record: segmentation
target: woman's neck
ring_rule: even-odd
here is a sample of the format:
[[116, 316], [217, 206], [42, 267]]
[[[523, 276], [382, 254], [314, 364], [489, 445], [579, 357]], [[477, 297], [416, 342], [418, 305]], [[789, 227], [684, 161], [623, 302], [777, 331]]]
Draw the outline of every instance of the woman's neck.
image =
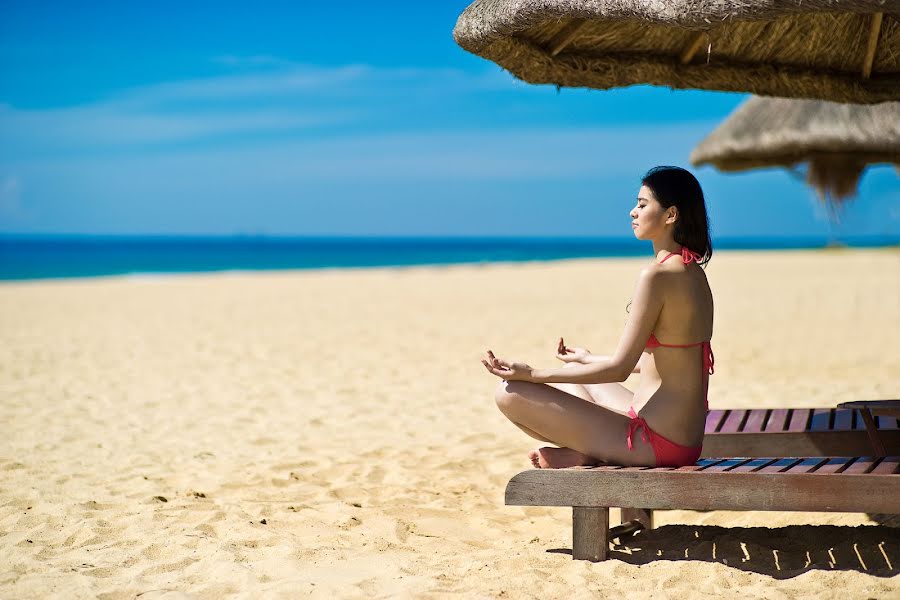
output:
[[683, 246], [672, 239], [666, 239], [664, 240], [653, 240], [653, 244], [654, 254], [658, 262], [671, 253], [677, 254], [681, 252]]

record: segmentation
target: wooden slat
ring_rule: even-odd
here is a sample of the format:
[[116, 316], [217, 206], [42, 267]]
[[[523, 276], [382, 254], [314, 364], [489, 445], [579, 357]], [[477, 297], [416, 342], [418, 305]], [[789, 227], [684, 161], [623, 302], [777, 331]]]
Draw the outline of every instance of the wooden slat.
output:
[[778, 459], [772, 458], [756, 458], [758, 459], [751, 460], [730, 470], [729, 472], [755, 472], [773, 463], [777, 462]]
[[578, 18], [573, 19], [558, 32], [549, 43], [547, 49], [549, 54], [554, 57], [558, 55], [561, 51], [573, 41], [583, 27], [587, 24], [587, 20]]
[[854, 427], [855, 430], [865, 430], [866, 428], [865, 422], [861, 414], [861, 411], [857, 409], [854, 409], [855, 416]]
[[720, 428], [719, 432], [724, 433], [735, 433], [740, 432], [743, 424], [747, 417], [748, 410], [732, 410]]
[[[701, 457], [706, 458], [735, 457], [786, 457], [809, 456], [863, 456], [873, 454], [873, 447], [866, 430], [840, 431], [778, 432], [751, 433], [747, 432], [729, 434], [721, 433], [707, 434], [704, 438]], [[900, 430], [880, 430], [879, 434], [888, 455], [900, 455]]]
[[794, 432], [807, 431], [809, 419], [812, 411], [808, 409], [793, 409], [788, 426], [788, 430]]
[[814, 473], [821, 474], [840, 473], [852, 463], [854, 458], [840, 457], [838, 458], [829, 458], [826, 463], [817, 469]]
[[836, 409], [835, 412], [833, 430], [838, 431], [845, 431], [853, 429], [853, 419], [855, 411], [847, 409]]
[[896, 418], [888, 416], [877, 416], [876, 419], [878, 426], [878, 430], [893, 430], [898, 429], [898, 421]]
[[705, 430], [706, 434], [717, 432], [728, 411], [722, 410], [713, 410], [708, 412], [706, 421]]
[[843, 474], [865, 474], [872, 470], [879, 460], [877, 457], [866, 456], [857, 458], [848, 468], [844, 470]]
[[809, 473], [813, 472], [821, 465], [827, 462], [828, 458], [818, 457], [813, 458], [806, 458], [786, 471], [788, 473], [796, 474], [801, 473]]
[[742, 431], [748, 433], [755, 433], [763, 431], [766, 419], [771, 411], [766, 409], [753, 409], [748, 416], [744, 425]]
[[558, 469], [530, 469], [513, 477], [506, 489], [506, 503], [510, 505], [538, 506], [615, 507], [636, 505], [650, 510], [748, 510], [856, 512], [900, 514], [900, 475], [849, 474], [844, 473], [820, 474], [805, 472], [725, 472], [664, 470], [630, 471], [605, 471]]
[[878, 12], [872, 14], [872, 19], [870, 23], [870, 28], [866, 51], [862, 67], [862, 79], [870, 79], [872, 67], [876, 51], [880, 32], [882, 24], [883, 16], [883, 12]]
[[697, 32], [691, 40], [691, 41], [682, 51], [679, 56], [679, 60], [681, 64], [688, 64], [693, 58], [708, 38], [707, 32]]
[[812, 413], [809, 428], [812, 431], [827, 431], [831, 430], [832, 409], [814, 409]]
[[765, 432], [777, 432], [784, 431], [786, 426], [789, 409], [778, 409], [773, 410], [766, 425]]
[[701, 459], [697, 461], [694, 465], [688, 465], [680, 468], [677, 470], [688, 471], [696, 471], [703, 470], [709, 467], [719, 463], [723, 461], [723, 459], [715, 458], [709, 459]]
[[872, 474], [883, 475], [891, 475], [898, 472], [898, 466], [900, 466], [900, 457], [885, 457], [871, 472]]
[[776, 473], [785, 471], [794, 465], [800, 462], [801, 458], [783, 458], [759, 470], [760, 473]]
[[712, 473], [725, 472], [750, 461], [752, 459], [746, 458], [736, 458], [725, 460], [702, 471], [705, 473]]

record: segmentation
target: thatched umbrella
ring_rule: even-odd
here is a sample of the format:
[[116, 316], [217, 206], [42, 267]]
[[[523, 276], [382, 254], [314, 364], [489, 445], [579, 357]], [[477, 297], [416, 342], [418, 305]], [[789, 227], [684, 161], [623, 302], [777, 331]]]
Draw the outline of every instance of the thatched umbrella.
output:
[[900, 101], [869, 105], [842, 104], [822, 101], [752, 97], [743, 104], [693, 150], [689, 159], [695, 165], [711, 164], [723, 171], [740, 171], [763, 167], [781, 166], [786, 167], [807, 163], [807, 180], [818, 192], [822, 199], [840, 200], [854, 195], [862, 172], [869, 164], [890, 163], [900, 166]]
[[639, 84], [757, 93], [762, 95], [811, 98], [843, 102], [870, 103], [900, 100], [900, 0], [476, 0], [459, 17], [453, 36], [464, 49], [495, 62], [519, 78], [530, 83], [602, 89]]

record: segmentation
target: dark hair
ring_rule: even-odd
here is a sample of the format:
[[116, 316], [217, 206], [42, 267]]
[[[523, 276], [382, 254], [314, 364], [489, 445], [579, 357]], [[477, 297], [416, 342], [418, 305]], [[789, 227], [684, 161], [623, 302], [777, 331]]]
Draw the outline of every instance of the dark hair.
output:
[[704, 265], [710, 260], [713, 252], [709, 231], [709, 222], [702, 189], [695, 176], [683, 168], [671, 166], [658, 166], [649, 170], [642, 178], [642, 184], [650, 188], [657, 201], [665, 208], [676, 206], [678, 214], [674, 229], [674, 241], [701, 255], [702, 259], [699, 264]]

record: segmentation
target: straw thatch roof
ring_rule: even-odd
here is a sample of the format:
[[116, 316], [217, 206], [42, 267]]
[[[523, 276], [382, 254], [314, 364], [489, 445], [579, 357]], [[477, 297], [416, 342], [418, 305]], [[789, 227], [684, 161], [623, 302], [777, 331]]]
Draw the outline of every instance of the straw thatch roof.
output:
[[869, 103], [900, 100], [900, 0], [476, 0], [461, 14], [454, 30], [454, 38], [464, 49], [495, 62], [525, 82], [602, 89], [640, 84], [756, 93], [761, 95], [811, 98], [844, 102]]
[[822, 198], [838, 200], [854, 195], [861, 172], [870, 164], [885, 163], [900, 165], [900, 101], [871, 105], [840, 104], [822, 101], [753, 97], [743, 104], [693, 150], [689, 159], [695, 165], [711, 164], [723, 171], [739, 171], [762, 167], [780, 166], [791, 167], [800, 163], [808, 163], [807, 178]]

